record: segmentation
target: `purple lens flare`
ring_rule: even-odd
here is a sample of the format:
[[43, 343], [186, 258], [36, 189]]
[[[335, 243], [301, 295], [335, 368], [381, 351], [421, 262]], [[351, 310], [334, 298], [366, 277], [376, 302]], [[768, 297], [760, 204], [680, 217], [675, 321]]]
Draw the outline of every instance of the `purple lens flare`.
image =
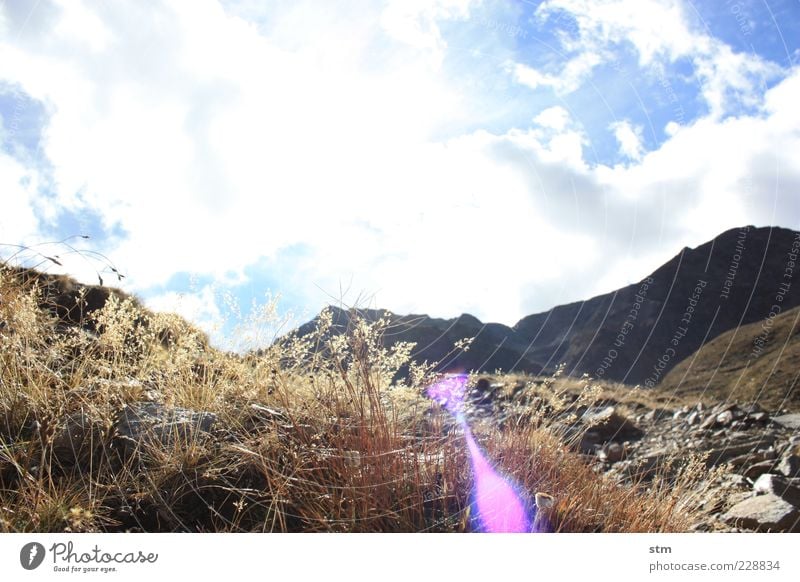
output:
[[449, 376], [427, 388], [428, 396], [443, 406], [452, 414], [463, 428], [468, 451], [470, 455], [474, 478], [474, 486], [473, 495], [481, 529], [488, 533], [526, 533], [531, 531], [531, 521], [523, 501], [510, 482], [495, 471], [480, 449], [474, 438], [463, 414], [463, 407], [468, 377], [463, 374]]

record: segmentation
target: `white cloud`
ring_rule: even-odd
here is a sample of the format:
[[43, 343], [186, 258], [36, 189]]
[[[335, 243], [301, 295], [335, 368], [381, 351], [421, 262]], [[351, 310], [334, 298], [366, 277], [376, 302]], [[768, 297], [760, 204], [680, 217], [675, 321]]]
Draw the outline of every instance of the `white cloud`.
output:
[[553, 106], [544, 110], [535, 117], [533, 121], [537, 124], [545, 128], [561, 131], [566, 127], [570, 120], [570, 116], [566, 109], [560, 106]]
[[[51, 169], [58, 207], [94, 211], [117, 233], [102, 250], [130, 275], [132, 290], [163, 286], [176, 271], [210, 275], [219, 283], [245, 281], [252, 265], [275, 265], [274, 279], [314, 305], [343, 286], [391, 310], [449, 316], [468, 310], [485, 319], [510, 323], [526, 313], [612, 289], [644, 275], [684, 244], [698, 244], [724, 229], [746, 223], [773, 223], [800, 216], [794, 194], [800, 186], [798, 148], [800, 85], [796, 72], [767, 92], [762, 104], [758, 82], [766, 71], [708, 39], [686, 26], [677, 3], [664, 4], [661, 27], [654, 20], [629, 31], [627, 18], [638, 13], [636, 4], [616, 2], [587, 20], [564, 77], [513, 66], [529, 85], [547, 85], [566, 93], [595, 69], [609, 43], [631, 38], [645, 66], [695, 51], [712, 63], [704, 74], [709, 102], [746, 101], [758, 114], [725, 118], [713, 116], [673, 128], [666, 143], [645, 153], [639, 128], [624, 121], [612, 128], [631, 163], [612, 167], [587, 161], [588, 135], [563, 106], [543, 105], [531, 124], [490, 131], [473, 128], [466, 97], [442, 65], [449, 50], [440, 21], [464, 18], [470, 3], [392, 4], [389, 12], [359, 2], [343, 3], [336, 11], [316, 9], [320, 4], [285, 2], [259, 8], [259, 23], [248, 22], [210, 0], [190, 3], [86, 6], [109, 35], [95, 54], [78, 33], [39, 42], [50, 30], [44, 25], [27, 30], [24, 40], [0, 39], [0, 76], [44, 104], [49, 114], [41, 147]], [[21, 237], [35, 228], [36, 169], [2, 156], [1, 191], [17, 192], [9, 225]], [[179, 311], [209, 327], [221, 317], [210, 287], [182, 297], [170, 292], [150, 300], [151, 307]], [[557, 3], [592, 15], [595, 4]], [[288, 249], [301, 249], [288, 264], [280, 262]], [[505, 104], [504, 94], [485, 107]]]
[[631, 159], [637, 161], [641, 159], [644, 149], [642, 142], [642, 127], [633, 125], [627, 120], [611, 123], [610, 128], [613, 132], [619, 144], [619, 150], [621, 154]]
[[187, 293], [168, 292], [149, 298], [146, 302], [147, 307], [157, 312], [174, 313], [188, 320], [193, 322], [205, 332], [213, 336], [219, 334], [225, 324], [225, 320], [218, 304], [218, 293], [211, 285], [206, 285], [201, 289]]
[[543, 74], [523, 64], [516, 64], [515, 73], [517, 81], [534, 89], [541, 85], [549, 85], [562, 94], [572, 92], [588, 79], [595, 67], [603, 61], [614, 59], [613, 48], [628, 42], [637, 51], [640, 67], [663, 70], [664, 65], [688, 58], [694, 66], [694, 74], [702, 87], [702, 93], [712, 116], [723, 117], [733, 106], [754, 106], [768, 81], [780, 76], [780, 67], [763, 59], [754, 53], [736, 53], [724, 42], [707, 34], [701, 25], [693, 21], [683, 0], [611, 0], [604, 2], [589, 0], [546, 0], [535, 10], [541, 19], [555, 21], [558, 15], [567, 14], [575, 22], [575, 29], [561, 35], [563, 48], [571, 55], [557, 74]]
[[473, 0], [389, 0], [381, 15], [380, 21], [383, 28], [394, 38], [416, 49], [426, 52], [430, 57], [430, 61], [437, 69], [441, 64], [447, 45], [441, 34], [439, 22], [444, 20], [468, 18], [471, 5], [477, 3]]
[[531, 88], [536, 89], [541, 86], [550, 87], [558, 94], [565, 94], [575, 91], [591, 73], [603, 60], [599, 52], [593, 50], [580, 53], [569, 60], [557, 74], [549, 74], [543, 73], [525, 64], [517, 63], [513, 67], [514, 76], [516, 81]]
[[[17, 160], [12, 157], [0, 152], [0, 191], [3, 197], [2, 208], [0, 212], [0, 243], [29, 245], [36, 242], [35, 237], [39, 229], [39, 223], [34, 211], [38, 194], [38, 178], [36, 174], [25, 167]], [[3, 135], [0, 127], [0, 137]]]

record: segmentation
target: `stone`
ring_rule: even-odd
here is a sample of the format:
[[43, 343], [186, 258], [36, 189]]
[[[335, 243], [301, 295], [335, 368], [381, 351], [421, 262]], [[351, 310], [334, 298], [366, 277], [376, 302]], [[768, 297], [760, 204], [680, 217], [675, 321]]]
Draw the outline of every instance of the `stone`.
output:
[[775, 458], [775, 452], [766, 450], [767, 451], [757, 451], [734, 457], [727, 461], [734, 467], [739, 467], [746, 466], [767, 461], [773, 461]]
[[603, 446], [598, 450], [597, 455], [601, 460], [612, 464], [621, 461], [625, 456], [625, 450], [623, 446], [615, 442], [611, 442]]
[[722, 516], [722, 520], [729, 525], [757, 531], [774, 532], [800, 532], [800, 510], [785, 500], [773, 494], [769, 493], [746, 499], [733, 506]]
[[780, 462], [777, 468], [784, 475], [788, 477], [796, 477], [800, 476], [800, 456], [791, 454], [784, 457]]
[[782, 427], [792, 430], [796, 430], [800, 429], [800, 412], [795, 414], [787, 414], [773, 417], [772, 421]]
[[758, 442], [747, 442], [740, 444], [731, 444], [719, 448], [713, 449], [708, 452], [707, 463], [709, 467], [727, 463], [733, 459], [740, 456], [753, 454], [757, 447]]
[[743, 472], [743, 476], [755, 482], [762, 475], [771, 471], [775, 466], [775, 462], [771, 460], [767, 460], [750, 465]]
[[782, 498], [796, 507], [800, 507], [800, 488], [790, 480], [784, 477], [773, 474], [763, 474], [757, 479], [753, 485], [753, 491], [758, 494], [772, 494]]
[[699, 428], [704, 430], [712, 428], [716, 425], [717, 421], [717, 415], [711, 414], [700, 424]]
[[667, 449], [655, 449], [642, 456], [636, 458], [625, 468], [628, 478], [634, 480], [645, 479], [652, 479], [657, 473], [669, 474], [672, 468], [669, 462], [673, 457]]
[[597, 433], [602, 441], [616, 440], [618, 441], [641, 438], [643, 432], [631, 421], [626, 417], [617, 411], [614, 406], [609, 406], [599, 411], [588, 410], [583, 416], [584, 423], [589, 426], [591, 430]]
[[54, 456], [59, 462], [67, 464], [74, 464], [84, 459], [94, 447], [94, 445], [99, 444], [102, 438], [102, 426], [100, 422], [94, 419], [85, 412], [81, 411], [68, 415], [58, 426], [53, 438], [52, 448]]
[[716, 424], [723, 426], [728, 426], [733, 422], [734, 418], [733, 412], [729, 410], [718, 414], [716, 417]]
[[643, 420], [649, 422], [656, 422], [660, 420], [669, 418], [673, 416], [672, 411], [665, 409], [659, 408], [655, 408], [643, 415]]
[[151, 445], [171, 446], [177, 443], [188, 442], [203, 433], [209, 433], [217, 420], [217, 416], [209, 412], [199, 412], [179, 407], [171, 408], [155, 402], [139, 402], [127, 405], [120, 414], [115, 425], [116, 432], [115, 437], [124, 455], [130, 453], [142, 445]]
[[698, 423], [700, 419], [700, 414], [696, 411], [692, 411], [688, 416], [685, 421], [688, 426], [692, 426]]

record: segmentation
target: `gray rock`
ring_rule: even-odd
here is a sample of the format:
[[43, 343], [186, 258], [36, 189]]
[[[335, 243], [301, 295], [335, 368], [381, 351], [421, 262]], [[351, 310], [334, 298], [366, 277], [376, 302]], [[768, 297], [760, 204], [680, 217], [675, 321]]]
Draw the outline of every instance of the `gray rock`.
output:
[[673, 412], [666, 409], [656, 408], [643, 415], [643, 420], [649, 422], [656, 422], [665, 419], [667, 419], [673, 416]]
[[189, 442], [201, 434], [210, 432], [217, 419], [215, 414], [207, 412], [199, 412], [179, 407], [173, 408], [154, 402], [140, 402], [124, 406], [115, 425], [116, 433], [115, 437], [124, 453], [129, 453], [142, 445], [156, 445], [169, 446], [183, 442]]
[[688, 416], [685, 421], [688, 426], [692, 426], [698, 423], [700, 419], [700, 414], [696, 411], [692, 411]]
[[800, 487], [796, 486], [791, 480], [774, 474], [762, 474], [755, 482], [753, 486], [754, 492], [758, 494], [772, 494], [782, 498], [796, 507], [800, 507]]
[[623, 415], [613, 406], [609, 406], [599, 411], [590, 409], [583, 416], [583, 420], [590, 428], [590, 430], [596, 432], [602, 441], [615, 440], [619, 441], [640, 438], [643, 434], [642, 430], [637, 427], [633, 422]]
[[606, 444], [598, 450], [597, 455], [600, 459], [608, 463], [615, 463], [623, 460], [625, 454], [625, 450], [623, 446], [616, 442], [612, 442]]
[[707, 463], [708, 466], [714, 466], [724, 464], [741, 455], [749, 455], [753, 453], [757, 450], [760, 441], [752, 441], [739, 444], [731, 444], [719, 448], [713, 449], [708, 452]]
[[743, 476], [755, 482], [762, 475], [771, 471], [775, 466], [775, 462], [771, 460], [767, 460], [750, 465], [743, 472]]
[[67, 464], [74, 464], [84, 459], [95, 445], [100, 443], [102, 438], [102, 424], [83, 411], [68, 415], [58, 426], [54, 435], [52, 446], [53, 454], [59, 462]]
[[779, 416], [773, 417], [772, 420], [775, 423], [785, 428], [792, 430], [796, 430], [800, 429], [800, 412], [795, 414], [787, 414]]
[[733, 422], [734, 418], [733, 412], [729, 410], [730, 411], [725, 411], [721, 413], [716, 416], [716, 424], [723, 426], [729, 426]]
[[792, 454], [784, 457], [778, 466], [778, 470], [784, 475], [788, 477], [796, 477], [800, 476], [800, 456]]
[[800, 511], [791, 504], [780, 497], [769, 493], [746, 499], [733, 506], [722, 516], [722, 520], [729, 525], [758, 531], [777, 532], [800, 532]]
[[728, 462], [734, 467], [740, 467], [747, 466], [766, 461], [774, 461], [776, 455], [774, 451], [770, 451], [758, 451], [749, 453], [731, 458]]
[[708, 429], [712, 428], [716, 426], [717, 420], [717, 415], [711, 414], [700, 424], [700, 429]]

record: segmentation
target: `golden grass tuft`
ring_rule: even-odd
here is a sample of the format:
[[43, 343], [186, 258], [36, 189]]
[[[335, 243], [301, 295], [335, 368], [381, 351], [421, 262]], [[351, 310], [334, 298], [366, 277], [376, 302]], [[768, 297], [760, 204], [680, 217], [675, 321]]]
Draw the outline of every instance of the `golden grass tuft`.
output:
[[[0, 268], [0, 532], [116, 531], [176, 531], [461, 532], [475, 529], [470, 500], [472, 477], [462, 434], [450, 416], [424, 396], [424, 388], [435, 379], [429, 366], [411, 365], [409, 378], [395, 382], [398, 370], [409, 364], [411, 345], [383, 348], [380, 339], [387, 322], [358, 320], [345, 335], [330, 334], [330, 312], [321, 317], [316, 332], [303, 338], [289, 336], [256, 353], [242, 355], [213, 349], [202, 333], [174, 315], [148, 313], [134, 299], [111, 295], [102, 310], [92, 314], [92, 329], [65, 325], [41, 306], [41, 288], [24, 284], [8, 269]], [[501, 420], [476, 420], [474, 434], [497, 467], [514, 479], [529, 502], [552, 495], [552, 505], [536, 524], [543, 530], [570, 532], [686, 532], [694, 517], [690, 508], [701, 467], [689, 465], [676, 479], [624, 487], [597, 473], [570, 449], [547, 411], [603, 397], [603, 388], [587, 382], [578, 389], [571, 381], [553, 379], [536, 385], [537, 395], [512, 403]], [[155, 428], [131, 442], [119, 435], [119, 418], [145, 403], [167, 410], [213, 414], [214, 422], [207, 431], [188, 423], [166, 437]]]

